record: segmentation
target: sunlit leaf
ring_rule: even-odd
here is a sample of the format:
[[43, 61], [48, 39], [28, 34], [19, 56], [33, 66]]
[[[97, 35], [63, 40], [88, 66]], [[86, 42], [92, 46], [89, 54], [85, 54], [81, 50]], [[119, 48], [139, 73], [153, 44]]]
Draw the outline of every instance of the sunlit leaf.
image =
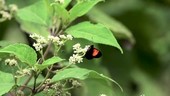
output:
[[70, 21], [72, 21], [78, 17], [83, 16], [85, 14], [93, 7], [99, 2], [104, 1], [102, 0], [83, 0], [80, 2], [78, 2], [73, 6], [74, 7], [69, 10], [70, 16]]
[[65, 59], [62, 59], [58, 57], [54, 57], [50, 58], [46, 60], [41, 64], [36, 64], [37, 68], [41, 70], [42, 70], [48, 67], [49, 66], [54, 64], [55, 63], [63, 61]]
[[50, 22], [49, 17], [50, 17], [49, 14], [50, 16], [49, 12], [49, 8], [43, 6], [46, 6], [45, 2], [41, 0], [42, 1], [36, 2], [36, 3], [29, 6], [21, 9], [17, 11], [17, 13], [16, 17], [20, 19], [18, 20], [25, 21], [36, 23], [41, 25], [48, 26], [49, 20]]
[[14, 84], [13, 79], [14, 81], [13, 76], [14, 75], [7, 73], [5, 73], [0, 71], [0, 81], [1, 79], [0, 86], [1, 86], [0, 90], [0, 94], [1, 96], [9, 91], [10, 91], [10, 90], [13, 86]]
[[31, 66], [36, 63], [37, 57], [37, 56], [36, 52], [32, 48], [25, 44], [14, 44], [7, 46], [1, 49], [0, 48], [0, 53], [5, 53], [14, 54], [19, 60], [28, 64]]
[[67, 33], [72, 35], [76, 38], [81, 38], [86, 39], [95, 43], [98, 43], [108, 45], [113, 46], [117, 48], [123, 53], [123, 52], [121, 48], [116, 39], [110, 30], [103, 25], [101, 24], [93, 24], [89, 22], [83, 22], [81, 23], [80, 23], [71, 27], [66, 30]]
[[134, 40], [134, 38], [131, 32], [120, 22], [116, 20], [108, 15], [101, 11], [96, 8], [94, 8], [90, 11], [89, 11], [87, 15], [89, 16], [91, 20], [105, 25], [106, 26], [113, 32], [116, 37], [124, 39], [127, 39], [132, 43], [136, 42]]
[[67, 68], [69, 69], [62, 70], [57, 72], [57, 73], [52, 79], [52, 81], [56, 82], [62, 80], [72, 78], [82, 80], [89, 79], [87, 78], [91, 79], [90, 78], [94, 79], [98, 79], [107, 80], [111, 81], [118, 85], [121, 89], [122, 91], [122, 89], [118, 83], [112, 79], [103, 75], [104, 74], [100, 74], [95, 71], [81, 68]]

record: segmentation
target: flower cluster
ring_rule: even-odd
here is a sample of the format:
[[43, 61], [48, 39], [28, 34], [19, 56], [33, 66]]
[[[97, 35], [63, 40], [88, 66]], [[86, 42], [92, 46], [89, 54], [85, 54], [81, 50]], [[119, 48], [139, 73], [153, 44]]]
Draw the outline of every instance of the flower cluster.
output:
[[5, 0], [0, 0], [0, 16], [1, 14], [0, 22], [2, 22], [6, 20], [11, 20], [13, 15], [18, 9], [18, 8], [15, 4], [11, 4], [8, 6], [5, 5]]
[[48, 36], [48, 40], [60, 46], [64, 45], [64, 43], [68, 40], [72, 40], [73, 39], [72, 35], [61, 35], [57, 36]]
[[12, 66], [16, 66], [18, 64], [17, 60], [13, 59], [6, 59], [5, 62], [6, 65]]
[[35, 34], [31, 34], [30, 37], [34, 39], [35, 41], [36, 39], [36, 43], [33, 44], [34, 48], [35, 46], [36, 51], [38, 51], [42, 50], [43, 47], [47, 45], [48, 41], [42, 36]]
[[64, 90], [65, 86], [64, 88], [64, 84], [59, 83], [61, 82], [56, 83], [52, 83], [51, 80], [52, 79], [46, 79], [42, 86], [41, 87], [45, 93], [46, 94], [48, 94], [52, 92], [54, 94], [52, 95], [59, 96], [71, 96], [70, 93]]
[[16, 72], [16, 76], [15, 77], [17, 78], [22, 77], [26, 75], [31, 75], [31, 69], [24, 69], [20, 70], [17, 70]]
[[36, 43], [33, 44], [34, 48], [35, 46], [36, 51], [38, 51], [42, 50], [42, 48], [46, 46], [48, 42], [49, 41], [53, 43], [58, 45], [59, 46], [65, 45], [64, 44], [67, 40], [71, 40], [74, 38], [70, 35], [66, 35], [52, 36], [53, 35], [48, 36], [48, 39], [47, 39], [44, 37], [37, 34], [31, 34], [30, 37], [34, 39], [35, 41], [36, 39]]
[[69, 63], [72, 64], [79, 63], [83, 62], [83, 57], [88, 49], [89, 47], [89, 45], [88, 45], [83, 48], [80, 47], [82, 46], [78, 43], [74, 45], [73, 46], [74, 53], [69, 59]]
[[81, 84], [78, 80], [74, 79], [69, 79], [69, 83], [70, 81], [72, 85], [74, 88], [80, 87], [81, 85]]
[[102, 94], [99, 96], [106, 96], [108, 95]]

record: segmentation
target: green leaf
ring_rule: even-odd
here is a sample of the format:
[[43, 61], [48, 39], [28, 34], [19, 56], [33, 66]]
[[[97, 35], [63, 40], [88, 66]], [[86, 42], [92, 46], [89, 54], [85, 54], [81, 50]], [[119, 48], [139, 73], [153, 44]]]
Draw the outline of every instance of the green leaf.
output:
[[[90, 79], [83, 80], [83, 86], [80, 87], [82, 88], [78, 88], [73, 92], [78, 93], [74, 96], [99, 96], [99, 94], [105, 94], [107, 96], [122, 96], [120, 95], [116, 95], [115, 92], [117, 89], [120, 93], [120, 90], [116, 87], [118, 86], [113, 86], [113, 83], [108, 80], [107, 81], [105, 80], [97, 79], [93, 78], [95, 79], [90, 78]], [[88, 64], [85, 62], [82, 63], [80, 67], [87, 68], [87, 69], [90, 68], [90, 70], [94, 70], [94, 71], [102, 73], [109, 77], [110, 77], [109, 73], [107, 68], [103, 67], [100, 63], [100, 65], [95, 65], [99, 63], [100, 62], [91, 61], [90, 63], [92, 64]], [[94, 88], [94, 85], [98, 87], [96, 88]], [[79, 94], [80, 93], [82, 94]]]
[[70, 16], [70, 21], [72, 21], [79, 17], [84, 15], [94, 6], [99, 2], [104, 0], [82, 0], [81, 2], [77, 2], [73, 7], [73, 8], [69, 10]]
[[14, 84], [13, 80], [14, 82], [13, 75], [11, 74], [0, 71], [0, 81], [1, 79], [0, 86], [1, 86], [0, 91], [0, 96], [1, 96], [9, 91], [10, 91], [11, 87], [12, 88]]
[[68, 12], [61, 4], [57, 3], [53, 3], [52, 5], [53, 5], [55, 12], [55, 14], [58, 18], [59, 20], [61, 18], [64, 24], [66, 23], [66, 25], [69, 21], [68, 22], [69, 18], [69, 13]]
[[37, 56], [36, 52], [32, 48], [25, 44], [14, 44], [7, 46], [1, 49], [0, 50], [1, 53], [7, 53], [14, 54], [19, 60], [28, 64], [31, 66], [36, 63], [37, 57]]
[[39, 25], [39, 24], [34, 23], [30, 22], [20, 21], [21, 27], [21, 29], [25, 31], [30, 34], [36, 33], [36, 34], [46, 37], [50, 34], [50, 31], [49, 33], [47, 27]]
[[2, 40], [4, 41], [0, 41], [0, 48], [2, 48], [7, 46], [14, 43], [11, 43], [13, 42]]
[[[94, 8], [90, 11], [89, 11], [87, 15], [88, 15], [90, 19], [94, 21], [105, 25], [106, 26], [113, 32], [116, 37], [120, 38], [127, 39], [133, 44], [135, 41], [133, 36], [131, 32], [120, 22], [116, 20], [112, 17], [111, 17], [103, 12], [97, 9], [98, 8]], [[95, 16], [96, 15], [98, 16]]]
[[64, 0], [64, 3], [61, 5], [65, 8], [70, 4], [71, 0]]
[[46, 5], [46, 4], [47, 3], [42, 0], [40, 0], [40, 1], [33, 4], [27, 7], [21, 9], [17, 11], [17, 13], [16, 17], [23, 21], [31, 22], [46, 26], [47, 26], [49, 25], [50, 17], [49, 15], [52, 15], [50, 14], [49, 13], [49, 9]]
[[52, 7], [50, 6], [48, 1], [46, 0], [40, 0], [40, 1], [35, 3], [30, 6], [23, 8], [19, 10], [18, 11], [15, 17], [16, 17], [16, 19], [21, 25], [22, 30], [23, 30], [29, 33], [35, 33], [40, 35], [46, 37], [51, 33], [47, 32], [49, 31], [48, 27], [50, 24], [52, 20], [51, 21], [52, 11]]
[[110, 78], [105, 76], [102, 74], [100, 74], [95, 71], [81, 68], [70, 68], [60, 71], [58, 71], [56, 75], [52, 78], [52, 81], [56, 82], [62, 80], [72, 78], [77, 79], [84, 80], [89, 78], [96, 79], [108, 80], [113, 82], [118, 85], [121, 89], [122, 90], [121, 86], [115, 81]]
[[48, 67], [49, 66], [54, 64], [55, 63], [63, 61], [65, 59], [62, 59], [58, 57], [54, 57], [50, 58], [46, 60], [41, 64], [36, 64], [37, 68], [41, 70], [42, 70]]
[[122, 54], [123, 52], [120, 46], [110, 30], [105, 27], [104, 25], [100, 24], [93, 24], [89, 22], [83, 22], [81, 23], [80, 23], [67, 29], [66, 31], [67, 33], [72, 35], [76, 38], [82, 38], [86, 39], [95, 43], [98, 43], [108, 45], [113, 46], [117, 48], [121, 51]]

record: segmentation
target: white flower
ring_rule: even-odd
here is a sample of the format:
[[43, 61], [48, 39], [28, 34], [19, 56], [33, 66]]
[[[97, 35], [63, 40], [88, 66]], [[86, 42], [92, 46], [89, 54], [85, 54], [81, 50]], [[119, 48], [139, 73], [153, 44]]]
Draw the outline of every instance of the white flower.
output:
[[43, 44], [47, 44], [47, 41], [44, 37], [34, 33], [35, 34], [31, 34], [30, 37], [34, 39], [34, 41], [35, 39], [37, 43]]
[[39, 35], [34, 33], [35, 34], [30, 34], [30, 37], [36, 40], [37, 39], [39, 38]]
[[9, 7], [12, 12], [16, 12], [18, 9], [17, 5], [13, 4], [10, 4]]
[[80, 54], [78, 53], [84, 53], [88, 50], [90, 46], [88, 45], [84, 47], [86, 48], [81, 48], [81, 45], [78, 43], [74, 45], [73, 46], [74, 53]]
[[5, 65], [8, 65], [11, 60], [10, 59], [6, 59], [5, 61]]
[[80, 49], [81, 46], [80, 43], [76, 43], [78, 44], [73, 45], [73, 50]]
[[16, 71], [16, 74], [19, 76], [16, 76], [16, 78], [21, 77], [27, 75], [31, 75], [31, 73], [30, 69], [22, 69], [24, 70], [20, 70]]
[[102, 94], [99, 95], [102, 96], [106, 96], [108, 95]]
[[72, 40], [73, 39], [72, 35], [67, 35], [66, 38], [67, 36], [67, 40]]
[[[34, 48], [35, 46], [36, 51], [40, 51], [43, 47], [47, 45], [48, 42], [45, 37], [41, 36], [37, 34], [31, 34], [30, 37], [34, 39], [35, 41], [36, 39], [36, 43], [33, 44]], [[50, 37], [50, 39], [51, 39], [51, 38]]]
[[[69, 61], [70, 64], [75, 64], [76, 62], [75, 58], [72, 56], [70, 56]], [[73, 53], [73, 55], [74, 55], [74, 54]]]
[[54, 43], [59, 43], [60, 42], [60, 38], [56, 36], [50, 36], [52, 35], [48, 36], [48, 40], [52, 41]]
[[48, 38], [49, 41], [53, 41], [54, 37], [55, 36], [49, 35]]
[[61, 41], [57, 44], [61, 46], [65, 44], [63, 43], [65, 42]]
[[75, 64], [76, 62], [79, 63], [83, 62], [83, 60], [82, 56], [80, 56], [77, 54], [72, 54], [74, 55], [69, 58], [69, 63], [71, 64]]
[[12, 65], [16, 66], [18, 64], [16, 60], [14, 59], [12, 59], [9, 63], [10, 66], [14, 66]]
[[40, 51], [43, 47], [40, 43], [34, 43], [33, 46], [35, 47], [36, 51]]
[[2, 14], [2, 18], [10, 20], [12, 17], [8, 12], [4, 11], [0, 11], [0, 14]]
[[55, 38], [54, 36], [53, 42], [57, 42], [56, 43], [60, 42], [60, 38], [56, 36]]
[[6, 59], [5, 62], [6, 65], [15, 66], [19, 63], [14, 59]]
[[58, 36], [62, 39], [66, 39], [68, 38], [64, 35], [60, 35]]
[[79, 63], [83, 62], [83, 58], [81, 56], [77, 56], [76, 61], [77, 59], [78, 64]]
[[86, 45], [84, 49], [87, 51], [89, 49], [90, 45]]
[[23, 74], [27, 75], [31, 75], [31, 73], [29, 69], [24, 69], [22, 70]]
[[78, 42], [77, 44], [73, 45], [73, 53], [74, 53], [69, 59], [69, 63], [72, 64], [79, 63], [83, 62], [83, 57], [89, 48], [89, 45], [84, 47], [85, 48], [81, 48], [81, 46]]
[[36, 41], [37, 41], [37, 43], [43, 44], [47, 44], [47, 41], [44, 37], [40, 36], [39, 37]]

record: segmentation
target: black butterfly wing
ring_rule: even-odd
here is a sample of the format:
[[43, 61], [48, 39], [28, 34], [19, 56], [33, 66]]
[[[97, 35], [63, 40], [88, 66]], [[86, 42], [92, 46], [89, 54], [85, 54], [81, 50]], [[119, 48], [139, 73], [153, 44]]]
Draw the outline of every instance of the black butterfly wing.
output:
[[85, 58], [89, 60], [92, 59], [93, 59], [93, 54], [92, 56], [93, 50], [93, 45], [91, 45], [87, 51], [85, 55]]
[[89, 60], [93, 59], [94, 58], [98, 58], [102, 56], [102, 53], [97, 49], [93, 47], [95, 46], [91, 45], [87, 51], [85, 55], [85, 58]]

